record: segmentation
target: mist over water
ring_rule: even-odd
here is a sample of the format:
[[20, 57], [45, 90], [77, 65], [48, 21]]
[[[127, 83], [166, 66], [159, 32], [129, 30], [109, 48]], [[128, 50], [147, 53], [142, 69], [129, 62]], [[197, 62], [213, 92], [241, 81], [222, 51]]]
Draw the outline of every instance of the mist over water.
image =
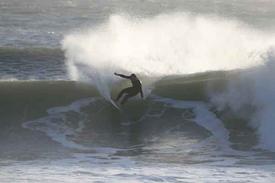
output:
[[202, 17], [198, 16], [192, 17], [186, 14], [177, 13], [160, 15], [152, 18], [132, 18], [126, 15], [114, 15], [110, 16], [109, 20], [96, 28], [89, 29], [67, 35], [63, 41], [63, 48], [65, 51], [69, 68], [75, 67], [76, 70], [71, 72], [73, 80], [81, 76], [81, 72], [77, 72], [77, 65], [86, 65], [99, 70], [104, 69], [108, 74], [108, 69], [113, 70], [118, 69], [123, 71], [139, 73], [151, 76], [160, 75], [187, 74], [191, 73], [215, 70], [226, 70], [251, 67], [265, 62], [261, 57], [274, 43], [274, 36], [258, 31], [240, 23], [240, 22], [214, 17]]

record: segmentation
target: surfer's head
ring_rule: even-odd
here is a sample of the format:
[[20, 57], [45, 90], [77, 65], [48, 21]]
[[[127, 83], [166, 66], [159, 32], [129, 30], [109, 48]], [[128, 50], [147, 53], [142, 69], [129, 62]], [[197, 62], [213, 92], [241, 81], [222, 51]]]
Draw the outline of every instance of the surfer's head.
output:
[[137, 78], [135, 74], [131, 74], [130, 77], [133, 78]]

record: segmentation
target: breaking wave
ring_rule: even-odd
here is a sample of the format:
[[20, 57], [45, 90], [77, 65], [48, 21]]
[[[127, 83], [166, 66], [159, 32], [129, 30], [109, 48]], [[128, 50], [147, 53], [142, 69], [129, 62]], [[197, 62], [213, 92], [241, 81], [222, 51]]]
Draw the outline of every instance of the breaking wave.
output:
[[[65, 52], [66, 62], [71, 79], [95, 85], [103, 97], [110, 100], [113, 86], [119, 80], [113, 76], [113, 72], [136, 73], [146, 81], [145, 85], [147, 97], [156, 84], [152, 84], [161, 78], [174, 75], [185, 75], [208, 71], [219, 71], [241, 69], [236, 77], [232, 77], [221, 91], [209, 90], [205, 95], [218, 111], [231, 111], [234, 115], [245, 119], [250, 127], [256, 129], [259, 139], [259, 147], [275, 151], [274, 136], [272, 132], [274, 128], [274, 82], [273, 71], [274, 59], [273, 48], [275, 44], [275, 38], [273, 34], [259, 31], [237, 21], [208, 16], [193, 16], [181, 13], [160, 15], [152, 18], [133, 18], [126, 15], [112, 15], [106, 22], [95, 28], [69, 34], [65, 37], [62, 43]], [[166, 91], [172, 88], [165, 88], [163, 93], [174, 94], [185, 99], [186, 94], [191, 96], [201, 92], [200, 85], [196, 85], [195, 94], [185, 90], [185, 94], [181, 94], [177, 91]], [[178, 88], [175, 84], [174, 89]]]

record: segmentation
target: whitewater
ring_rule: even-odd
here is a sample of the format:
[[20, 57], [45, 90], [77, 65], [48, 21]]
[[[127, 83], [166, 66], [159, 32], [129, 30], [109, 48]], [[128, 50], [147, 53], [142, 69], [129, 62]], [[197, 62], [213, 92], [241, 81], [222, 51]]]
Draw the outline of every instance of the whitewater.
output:
[[[1, 104], [0, 117], [1, 124], [0, 133], [0, 182], [7, 182], [212, 182], [272, 182], [275, 177], [275, 147], [274, 136], [275, 84], [275, 38], [273, 22], [275, 18], [273, 1], [212, 1], [206, 2], [198, 0], [194, 1], [124, 1], [50, 0], [43, 2], [28, 0], [24, 2], [3, 0], [0, 4], [0, 64], [0, 100]], [[145, 98], [133, 97], [118, 111], [110, 102], [122, 89], [129, 86], [130, 82], [114, 76], [114, 72], [126, 74], [135, 73], [142, 81]]]

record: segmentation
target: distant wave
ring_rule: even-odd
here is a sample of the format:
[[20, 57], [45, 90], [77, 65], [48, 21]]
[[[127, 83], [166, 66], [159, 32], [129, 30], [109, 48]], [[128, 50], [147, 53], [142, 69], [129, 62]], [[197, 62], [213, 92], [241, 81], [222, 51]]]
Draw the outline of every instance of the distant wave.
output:
[[0, 62], [1, 66], [0, 71], [1, 73], [0, 80], [57, 80], [64, 79], [68, 78], [66, 69], [64, 65], [64, 54], [62, 50], [58, 48], [33, 47], [28, 48], [6, 47], [0, 47], [0, 53], [1, 57]]
[[61, 48], [56, 48], [36, 47], [23, 48], [11, 47], [0, 47], [0, 50], [1, 58], [8, 59], [14, 59], [23, 58], [27, 59], [31, 61], [38, 61], [43, 59], [44, 60], [48, 59], [49, 61], [54, 59], [55, 60], [59, 59], [60, 60], [64, 60], [64, 54]]

